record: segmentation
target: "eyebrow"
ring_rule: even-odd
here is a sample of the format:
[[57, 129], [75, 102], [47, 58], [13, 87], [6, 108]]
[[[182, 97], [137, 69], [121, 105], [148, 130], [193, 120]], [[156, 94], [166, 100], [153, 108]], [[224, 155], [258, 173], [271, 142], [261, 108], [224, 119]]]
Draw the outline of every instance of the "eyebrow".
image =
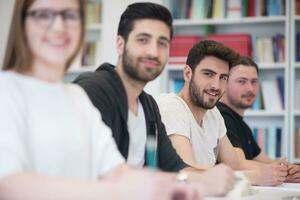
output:
[[[135, 36], [136, 37], [149, 37], [149, 38], [153, 36], [147, 33], [140, 33]], [[170, 39], [164, 36], [159, 36], [159, 40], [163, 40], [169, 43], [170, 43]]]
[[[199, 71], [205, 72], [209, 72], [215, 74], [216, 74], [218, 73], [210, 69], [202, 69]], [[228, 78], [229, 74], [221, 74], [221, 76], [227, 76]]]
[[238, 77], [237, 80], [241, 80], [239, 79], [246, 80], [258, 80], [258, 78], [249, 79], [245, 77]]

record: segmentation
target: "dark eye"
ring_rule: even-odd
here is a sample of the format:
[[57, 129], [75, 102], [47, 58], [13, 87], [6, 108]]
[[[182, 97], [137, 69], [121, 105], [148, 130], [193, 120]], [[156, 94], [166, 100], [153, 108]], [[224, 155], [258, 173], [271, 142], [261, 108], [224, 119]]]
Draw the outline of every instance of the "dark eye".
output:
[[228, 76], [221, 76], [220, 79], [224, 81], [227, 81], [228, 80]]
[[53, 16], [53, 12], [45, 10], [40, 10], [42, 11], [36, 11], [32, 13], [32, 16], [37, 20], [51, 20]]
[[148, 39], [146, 38], [138, 38], [137, 41], [142, 44], [146, 44], [148, 41]]
[[80, 13], [78, 11], [74, 10], [68, 10], [64, 11], [63, 15], [64, 19], [71, 20], [78, 20], [80, 17]]
[[162, 40], [163, 41], [159, 41], [158, 44], [159, 46], [164, 47], [168, 47], [169, 45], [170, 44], [166, 41]]
[[209, 72], [204, 72], [204, 75], [210, 77], [214, 76], [213, 75], [213, 73]]
[[237, 82], [243, 85], [246, 84], [247, 81], [245, 80], [238, 80]]

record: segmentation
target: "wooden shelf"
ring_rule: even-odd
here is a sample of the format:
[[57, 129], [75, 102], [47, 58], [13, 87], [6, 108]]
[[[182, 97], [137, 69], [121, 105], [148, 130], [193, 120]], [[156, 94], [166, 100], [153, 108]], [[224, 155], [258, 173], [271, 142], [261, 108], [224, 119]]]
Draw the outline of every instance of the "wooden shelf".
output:
[[208, 25], [217, 25], [236, 24], [249, 24], [254, 23], [252, 24], [259, 23], [283, 23], [286, 21], [287, 17], [285, 16], [272, 16], [268, 17], [249, 17], [230, 19], [226, 18], [220, 19], [204, 19], [200, 20], [188, 19], [178, 19], [174, 20], [174, 25], [175, 27], [186, 26]]

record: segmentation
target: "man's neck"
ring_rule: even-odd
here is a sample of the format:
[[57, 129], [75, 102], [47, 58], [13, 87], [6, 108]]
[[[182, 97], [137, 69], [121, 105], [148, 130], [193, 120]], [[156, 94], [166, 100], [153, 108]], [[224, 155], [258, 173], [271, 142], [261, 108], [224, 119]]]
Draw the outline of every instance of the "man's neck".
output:
[[116, 69], [116, 71], [119, 76], [120, 77], [125, 89], [127, 95], [128, 105], [129, 110], [135, 114], [137, 114], [138, 108], [138, 98], [140, 94], [141, 94], [144, 88], [145, 84], [137, 81], [128, 76], [124, 71], [122, 66], [119, 64], [117, 64]]
[[245, 109], [239, 108], [238, 108], [230, 103], [227, 98], [222, 98], [220, 101], [227, 106], [232, 110], [238, 114], [242, 117], [244, 116]]
[[203, 120], [204, 116], [207, 111], [207, 109], [202, 108], [193, 104], [190, 98], [188, 91], [188, 89], [183, 88], [179, 94], [180, 97], [185, 101], [192, 113], [195, 119], [199, 125], [200, 126], [202, 126], [203, 122]]

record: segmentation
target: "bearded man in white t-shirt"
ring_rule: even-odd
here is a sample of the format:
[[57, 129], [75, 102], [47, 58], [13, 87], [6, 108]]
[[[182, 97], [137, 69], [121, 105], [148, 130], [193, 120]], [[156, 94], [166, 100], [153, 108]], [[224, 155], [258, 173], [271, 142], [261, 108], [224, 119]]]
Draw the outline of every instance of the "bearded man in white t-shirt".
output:
[[281, 159], [281, 163], [275, 166], [275, 170], [265, 166], [264, 167], [258, 166], [254, 163], [245, 159], [238, 157], [235, 149], [230, 142], [226, 134], [227, 130], [223, 119], [219, 111], [215, 106], [225, 92], [230, 69], [235, 60], [239, 58], [238, 54], [231, 49], [217, 42], [206, 40], [198, 43], [190, 50], [183, 71], [183, 77], [185, 82], [182, 90], [177, 94], [169, 94], [161, 95], [158, 103], [162, 119], [165, 125], [167, 133], [176, 151], [186, 163], [197, 168], [203, 169], [207, 169], [219, 162], [225, 163], [236, 170], [246, 170], [245, 173], [252, 185], [277, 185], [282, 183], [285, 179], [287, 167], [285, 161]]

